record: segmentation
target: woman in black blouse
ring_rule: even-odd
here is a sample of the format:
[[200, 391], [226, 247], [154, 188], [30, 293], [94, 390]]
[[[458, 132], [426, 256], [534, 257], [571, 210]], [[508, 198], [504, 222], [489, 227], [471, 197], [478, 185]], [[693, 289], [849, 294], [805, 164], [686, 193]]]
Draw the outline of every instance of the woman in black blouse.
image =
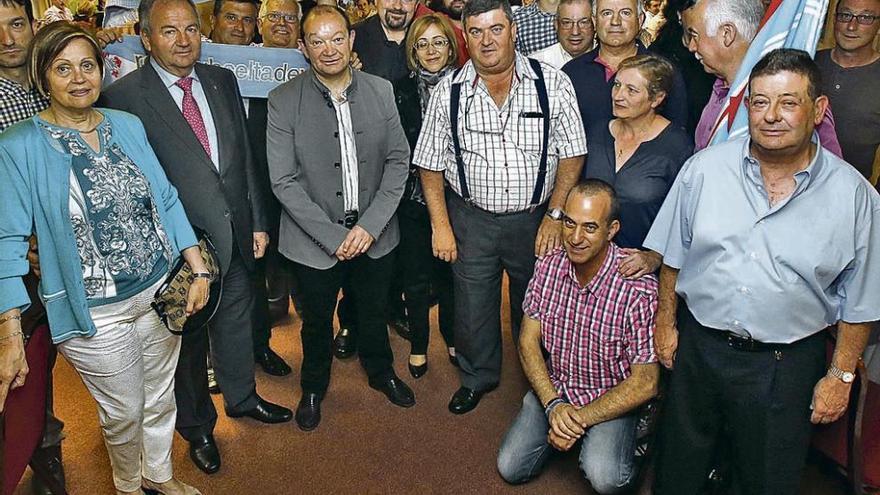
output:
[[621, 228], [614, 240], [628, 256], [620, 265], [620, 274], [630, 278], [637, 278], [657, 270], [662, 260], [659, 254], [641, 249], [645, 237], [679, 170], [692, 153], [693, 143], [686, 131], [672, 124], [658, 112], [671, 88], [674, 70], [670, 62], [656, 55], [646, 54], [629, 58], [620, 64], [612, 89], [613, 119], [605, 126], [595, 126], [588, 139], [590, 147], [584, 174], [586, 178], [595, 178], [603, 180], [614, 186], [619, 199]]

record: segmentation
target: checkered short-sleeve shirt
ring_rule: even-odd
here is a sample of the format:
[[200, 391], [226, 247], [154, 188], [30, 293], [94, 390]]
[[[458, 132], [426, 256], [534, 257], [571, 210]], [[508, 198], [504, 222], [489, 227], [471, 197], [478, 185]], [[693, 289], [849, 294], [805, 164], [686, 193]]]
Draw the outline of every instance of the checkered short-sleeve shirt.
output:
[[622, 255], [617, 245], [611, 244], [604, 261], [597, 274], [586, 286], [581, 286], [575, 275], [574, 268], [564, 250], [559, 249], [538, 260], [524, 300], [523, 309], [525, 315], [540, 322], [542, 343], [550, 354], [549, 367], [550, 378], [559, 393], [574, 405], [580, 407], [590, 403], [630, 376], [632, 365], [657, 362], [653, 342], [653, 337], [658, 300], [658, 280], [651, 274], [635, 280], [624, 279], [618, 272], [619, 262]]
[[[514, 80], [508, 97], [499, 109], [470, 61], [457, 74], [441, 81], [434, 90], [424, 118], [421, 132], [413, 156], [413, 164], [425, 169], [445, 172], [445, 177], [455, 192], [461, 194], [453, 148], [449, 117], [450, 93], [453, 82], [461, 84], [458, 129], [467, 184], [472, 198], [477, 206], [485, 210], [500, 213], [523, 211], [528, 209], [536, 183], [543, 140], [543, 121], [535, 85], [536, 76], [525, 56], [517, 54]], [[573, 87], [567, 75], [549, 65], [541, 64], [547, 90], [551, 117], [546, 179], [541, 202], [547, 201], [551, 195], [559, 160], [587, 154], [586, 138]]]
[[538, 1], [528, 6], [518, 9], [514, 14], [514, 20], [517, 30], [516, 49], [526, 56], [534, 52], [552, 45], [558, 42], [558, 38], [554, 23], [556, 14], [546, 12], [538, 8]]
[[49, 102], [47, 98], [43, 97], [35, 88], [28, 90], [16, 82], [5, 78], [0, 77], [0, 113], [0, 132], [4, 131], [8, 127], [20, 121], [31, 117], [48, 107]]

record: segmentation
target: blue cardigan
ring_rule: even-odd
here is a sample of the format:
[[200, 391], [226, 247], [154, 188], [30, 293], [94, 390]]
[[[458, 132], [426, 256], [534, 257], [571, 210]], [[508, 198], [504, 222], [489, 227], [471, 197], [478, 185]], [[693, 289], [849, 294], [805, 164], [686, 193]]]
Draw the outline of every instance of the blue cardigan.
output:
[[[42, 131], [32, 117], [9, 128], [0, 135], [0, 248], [0, 313], [17, 307], [24, 311], [31, 303], [21, 277], [30, 270], [27, 260], [28, 238], [34, 232], [38, 239], [41, 272], [40, 295], [46, 307], [53, 342], [58, 343], [74, 337], [88, 337], [97, 333], [87, 305], [80, 261], [69, 213], [69, 181], [72, 158]], [[180, 251], [198, 243], [174, 188], [167, 179], [147, 139], [142, 123], [133, 115], [116, 110], [98, 109], [113, 127], [112, 139], [142, 171], [150, 183], [152, 198], [172, 246], [174, 258], [178, 257]]]

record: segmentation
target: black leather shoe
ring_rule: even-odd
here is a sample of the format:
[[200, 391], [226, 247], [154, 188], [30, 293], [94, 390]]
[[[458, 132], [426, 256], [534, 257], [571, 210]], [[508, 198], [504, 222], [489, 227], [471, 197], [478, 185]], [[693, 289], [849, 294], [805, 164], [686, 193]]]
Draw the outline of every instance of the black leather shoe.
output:
[[282, 406], [271, 403], [261, 398], [258, 398], [258, 404], [250, 410], [239, 412], [227, 410], [226, 415], [233, 418], [248, 417], [264, 423], [274, 424], [286, 422], [292, 420], [293, 414], [291, 410]]
[[390, 319], [387, 323], [400, 337], [410, 341], [411, 334], [411, 330], [409, 326], [408, 322], [404, 317]]
[[484, 394], [495, 388], [493, 387], [482, 390], [475, 390], [465, 387], [460, 387], [452, 397], [448, 405], [449, 411], [455, 414], [464, 414], [472, 410], [477, 406]]
[[382, 382], [370, 383], [370, 387], [381, 392], [386, 395], [390, 402], [401, 407], [410, 407], [415, 405], [415, 399], [412, 390], [399, 378], [393, 375]]
[[338, 359], [345, 359], [353, 356], [357, 353], [356, 338], [356, 334], [351, 328], [341, 328], [337, 334], [333, 342], [334, 354]]
[[295, 420], [299, 428], [304, 431], [309, 431], [313, 430], [319, 425], [321, 418], [320, 406], [323, 396], [316, 393], [304, 392], [296, 410]]
[[268, 374], [275, 376], [285, 376], [291, 373], [291, 368], [285, 361], [270, 348], [267, 347], [265, 350], [257, 352], [255, 355], [255, 362], [260, 365], [263, 370]]
[[414, 365], [408, 362], [408, 368], [410, 373], [414, 378], [418, 379], [422, 377], [427, 372], [428, 368], [428, 363], [426, 362], [421, 365]]
[[221, 466], [221, 460], [219, 451], [212, 435], [208, 434], [190, 440], [189, 445], [189, 451], [190, 457], [194, 464], [202, 471], [207, 474], [212, 474], [217, 472]]
[[60, 445], [36, 449], [31, 457], [31, 466], [35, 473], [32, 479], [32, 493], [36, 495], [52, 495], [55, 493], [66, 493], [65, 488], [65, 475], [63, 465]]

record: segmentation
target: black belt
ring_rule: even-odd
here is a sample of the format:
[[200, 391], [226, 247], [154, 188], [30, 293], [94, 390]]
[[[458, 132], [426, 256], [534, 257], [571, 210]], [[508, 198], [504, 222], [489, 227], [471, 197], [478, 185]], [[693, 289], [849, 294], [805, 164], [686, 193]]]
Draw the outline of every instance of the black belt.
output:
[[359, 218], [358, 210], [349, 210], [345, 211], [343, 224], [345, 228], [351, 229], [356, 225]]
[[494, 217], [504, 217], [516, 215], [530, 214], [538, 210], [546, 209], [548, 201], [536, 206], [531, 206], [523, 210], [508, 212], [496, 212], [479, 207], [473, 200], [467, 200], [459, 194], [450, 188], [450, 194], [454, 196], [464, 204], [465, 206], [493, 216]]
[[754, 352], [781, 350], [787, 348], [791, 344], [773, 343], [767, 343], [756, 340], [748, 336], [744, 336], [731, 331], [711, 330], [711, 333], [716, 334], [727, 341], [728, 345], [732, 348], [739, 350]]

